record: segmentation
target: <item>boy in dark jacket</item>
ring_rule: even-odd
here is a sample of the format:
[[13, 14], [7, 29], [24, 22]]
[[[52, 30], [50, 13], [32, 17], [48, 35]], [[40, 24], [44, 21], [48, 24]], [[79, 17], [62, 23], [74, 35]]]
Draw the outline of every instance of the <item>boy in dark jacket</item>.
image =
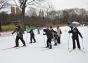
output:
[[50, 26], [50, 30], [52, 34], [53, 38], [52, 38], [54, 42], [55, 47], [57, 45], [57, 41], [58, 35], [57, 37], [57, 32], [53, 30], [55, 29], [52, 28], [52, 26]]
[[45, 34], [42, 34], [47, 36], [47, 47], [51, 49], [52, 49], [51, 39], [53, 38], [52, 32], [48, 29], [44, 29]]
[[30, 34], [30, 40], [31, 42], [29, 43], [32, 43], [32, 38], [34, 40], [34, 44], [36, 42], [35, 37], [33, 30], [32, 28], [29, 32]]
[[24, 30], [18, 25], [17, 24], [16, 28], [12, 33], [13, 35], [16, 31], [17, 34], [16, 39], [15, 43], [16, 41], [16, 46], [14, 47], [18, 47], [19, 45], [18, 40], [20, 39], [22, 42], [24, 47], [25, 45], [26, 47], [25, 42], [23, 38], [23, 36]]
[[79, 39], [78, 35], [80, 35], [81, 38], [83, 38], [81, 34], [76, 27], [74, 27], [67, 33], [72, 33], [73, 46], [73, 50], [74, 49], [76, 48], [75, 41], [76, 40], [78, 48], [80, 49], [81, 47], [80, 46]]

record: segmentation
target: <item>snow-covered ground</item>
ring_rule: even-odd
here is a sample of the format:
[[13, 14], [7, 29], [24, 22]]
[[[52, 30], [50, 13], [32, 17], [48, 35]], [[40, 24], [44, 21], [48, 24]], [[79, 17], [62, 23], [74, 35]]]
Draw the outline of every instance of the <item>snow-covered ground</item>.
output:
[[[85, 50], [84, 48], [85, 53], [77, 49], [73, 51], [70, 53], [69, 54], [68, 47], [68, 40], [69, 42], [69, 47], [71, 51], [72, 47], [72, 44], [71, 35], [70, 33], [70, 37], [69, 39], [69, 34], [67, 32], [69, 29], [69, 27], [65, 26], [67, 27], [61, 27], [62, 33], [61, 40], [61, 44], [56, 46], [52, 46], [54, 47], [52, 49], [44, 48], [46, 45], [46, 36], [43, 36], [43, 32], [41, 29], [41, 34], [37, 34], [37, 30], [34, 30], [37, 43], [29, 44], [30, 40], [30, 35], [29, 33], [25, 33], [24, 35], [24, 39], [25, 39], [27, 45], [26, 47], [22, 47], [17, 49], [13, 48], [10, 47], [13, 47], [15, 44], [15, 34], [13, 35], [10, 34], [11, 32], [9, 34], [8, 36], [0, 36], [0, 63], [88, 63], [88, 27], [78, 27], [79, 30], [83, 36], [83, 46], [82, 44], [82, 40], [80, 37], [80, 44], [82, 49], [84, 44], [84, 46]], [[21, 41], [20, 43], [20, 47], [22, 45]], [[52, 45], [54, 44], [52, 40]], [[54, 29], [56, 30], [55, 27]]]

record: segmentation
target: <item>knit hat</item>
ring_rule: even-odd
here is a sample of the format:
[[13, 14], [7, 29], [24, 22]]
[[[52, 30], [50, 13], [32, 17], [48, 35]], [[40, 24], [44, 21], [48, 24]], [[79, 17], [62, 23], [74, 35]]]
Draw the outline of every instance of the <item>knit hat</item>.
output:
[[59, 28], [59, 25], [56, 27]]
[[52, 26], [49, 27], [52, 28]]
[[17, 24], [16, 27], [20, 28], [19, 24], [18, 26]]

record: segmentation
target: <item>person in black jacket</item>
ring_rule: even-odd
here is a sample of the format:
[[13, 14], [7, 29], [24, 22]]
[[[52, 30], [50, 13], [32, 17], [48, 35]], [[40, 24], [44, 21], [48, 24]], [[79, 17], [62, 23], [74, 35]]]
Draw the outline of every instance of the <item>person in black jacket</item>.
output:
[[34, 41], [35, 44], [36, 42], [35, 35], [33, 31], [33, 29], [32, 29], [29, 31], [30, 35], [30, 40], [31, 42], [29, 43], [32, 43], [32, 38]]
[[50, 49], [52, 49], [51, 39], [53, 38], [52, 32], [47, 28], [47, 29], [42, 30], [46, 33], [42, 35], [46, 35], [47, 37], [47, 47]]
[[18, 41], [20, 38], [21, 42], [22, 40], [23, 46], [26, 46], [25, 42], [23, 38], [24, 30], [18, 25], [16, 25], [16, 29], [12, 32], [12, 34], [17, 33], [16, 40], [16, 46], [13, 47], [18, 47], [19, 45]]
[[79, 41], [79, 39], [78, 35], [80, 35], [81, 38], [83, 38], [81, 34], [76, 27], [72, 27], [72, 29], [67, 33], [72, 33], [73, 46], [73, 50], [74, 49], [76, 48], [75, 41], [77, 42], [77, 45], [79, 49], [81, 49]]
[[50, 26], [50, 30], [52, 34], [53, 38], [52, 39], [54, 42], [55, 47], [57, 44], [57, 32], [51, 27], [53, 26]]

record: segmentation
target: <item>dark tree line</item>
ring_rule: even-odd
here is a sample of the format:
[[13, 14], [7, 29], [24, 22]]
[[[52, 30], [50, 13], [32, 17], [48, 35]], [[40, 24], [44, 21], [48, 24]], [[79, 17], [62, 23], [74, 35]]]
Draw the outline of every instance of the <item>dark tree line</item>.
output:
[[[87, 24], [88, 22], [88, 15], [84, 15], [72, 14], [67, 13], [69, 12], [64, 12], [62, 17], [60, 19], [59, 16], [56, 16], [54, 20], [51, 19], [47, 17], [31, 16], [33, 17], [25, 16], [24, 17], [24, 21], [25, 25], [29, 25], [38, 26], [45, 26], [59, 24], [65, 24], [70, 23], [74, 21], [77, 21], [81, 23]], [[22, 24], [22, 16], [19, 14], [7, 14], [3, 12], [1, 13], [0, 14], [0, 25], [6, 25], [15, 24], [13, 25], [18, 24]]]
[[63, 10], [62, 13], [63, 11], [62, 17], [58, 16], [55, 17], [53, 21], [53, 23], [58, 24], [56, 23], [60, 24], [64, 24], [71, 23], [74, 21], [76, 21], [82, 24], [88, 24], [88, 11], [85, 11], [83, 8], [84, 12], [83, 13], [81, 9], [79, 13], [78, 11], [79, 14], [75, 13], [74, 10], [75, 9], [69, 9], [67, 10]]
[[[46, 18], [42, 17], [44, 18], [37, 16], [28, 17], [30, 16], [24, 16], [24, 21], [25, 25], [29, 25], [38, 26], [43, 26], [52, 25], [52, 22], [49, 18], [45, 17]], [[0, 13], [0, 19], [1, 25], [6, 25], [15, 24], [13, 25], [18, 24], [22, 24], [22, 16], [18, 14], [7, 14], [3, 12], [4, 13]]]
[[[34, 16], [30, 17], [29, 16], [25, 16], [25, 10], [27, 6], [27, 5], [31, 5], [34, 1], [35, 2], [37, 1], [33, 0], [29, 2], [27, 1], [29, 0], [18, 0], [20, 4], [21, 14], [7, 14], [4, 12], [0, 13], [0, 31], [2, 31], [1, 26], [3, 25], [18, 24], [22, 24], [23, 27], [27, 25], [40, 26], [47, 26], [51, 25], [55, 24], [53, 25], [58, 24], [65, 24], [70, 23], [74, 21], [77, 21], [81, 23], [85, 23], [88, 24], [88, 15], [84, 9], [77, 9], [75, 10], [80, 10], [80, 14], [77, 14], [75, 11], [74, 13], [74, 9], [62, 10], [62, 12], [61, 10], [62, 14], [60, 13], [57, 14], [59, 15], [55, 15], [58, 13], [56, 11], [52, 12], [52, 10], [50, 14], [48, 10], [46, 13], [47, 13], [47, 16], [45, 17]], [[4, 5], [3, 3], [2, 6], [0, 8], [1, 10], [4, 6]], [[59, 14], [60, 14], [62, 15], [60, 16]], [[51, 16], [51, 18], [48, 17]], [[5, 5], [7, 5], [6, 3]], [[53, 18], [55, 19], [52, 19]]]
[[[40, 6], [40, 2], [42, 4], [41, 2], [46, 0], [18, 0], [19, 4], [20, 5], [17, 4], [16, 0], [13, 0], [16, 6], [18, 6], [19, 9], [20, 7], [21, 11], [21, 16], [20, 14], [21, 18], [21, 22], [20, 22], [24, 28], [25, 24], [25, 20], [24, 22], [25, 15], [25, 12], [26, 8], [30, 5], [36, 6], [36, 4], [39, 4]], [[0, 10], [8, 6], [9, 6], [8, 1], [11, 1], [9, 0], [0, 0]], [[1, 26], [2, 26], [2, 22], [0, 20], [0, 31], [2, 31]]]

